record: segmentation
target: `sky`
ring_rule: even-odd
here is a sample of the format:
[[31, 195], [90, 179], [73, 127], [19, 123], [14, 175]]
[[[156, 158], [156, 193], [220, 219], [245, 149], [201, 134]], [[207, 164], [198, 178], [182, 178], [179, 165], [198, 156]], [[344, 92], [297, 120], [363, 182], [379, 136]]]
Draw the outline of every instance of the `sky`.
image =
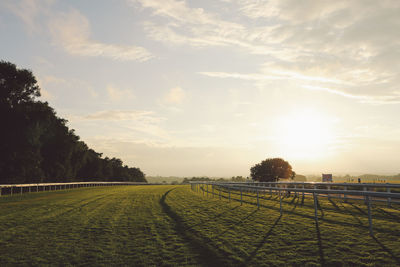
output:
[[266, 158], [281, 157], [288, 161], [296, 172], [302, 174], [332, 173], [337, 174], [369, 173], [386, 174], [400, 174], [400, 1], [396, 0], [322, 0], [318, 1], [304, 0], [102, 0], [91, 1], [73, 0], [1, 0], [0, 5], [0, 58], [33, 71], [41, 87], [41, 101], [47, 101], [89, 146], [105, 156], [121, 158], [127, 165], [138, 167], [147, 175], [228, 177], [237, 175], [248, 176], [250, 167]]

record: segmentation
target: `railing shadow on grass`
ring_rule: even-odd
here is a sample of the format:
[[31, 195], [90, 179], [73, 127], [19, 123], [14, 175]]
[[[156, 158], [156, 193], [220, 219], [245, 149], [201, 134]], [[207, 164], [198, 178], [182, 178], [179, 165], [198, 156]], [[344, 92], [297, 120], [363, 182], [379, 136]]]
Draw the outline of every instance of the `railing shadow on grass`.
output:
[[334, 208], [335, 207], [336, 210], [340, 211], [340, 207], [330, 198], [328, 198], [328, 200], [331, 204]]
[[236, 224], [232, 225], [233, 226], [225, 230], [219, 234], [218, 234], [213, 238], [218, 238], [222, 236], [227, 232], [241, 225], [242, 224], [258, 211], [258, 209], [256, 209], [254, 210], [247, 215]]
[[[339, 225], [347, 227], [358, 227], [369, 231], [368, 225], [364, 225], [359, 218], [355, 216], [352, 212], [348, 210], [347, 214], [348, 214], [355, 218], [358, 223], [352, 223], [343, 221], [339, 221], [327, 218], [324, 218], [324, 209], [318, 204], [318, 209], [321, 213], [320, 219], [328, 223]], [[283, 213], [299, 216], [304, 218], [315, 219], [313, 215], [304, 214], [295, 210], [284, 210]], [[268, 206], [260, 203], [260, 207], [261, 207], [276, 211], [279, 211], [279, 201], [273, 205]], [[378, 228], [375, 226], [374, 228], [380, 232], [387, 233], [392, 233], [392, 231], [387, 229], [382, 228]], [[257, 205], [255, 201], [254, 202], [243, 199], [242, 201], [244, 204]], [[352, 203], [347, 203], [353, 206], [362, 213], [366, 214], [364, 211]], [[235, 198], [231, 196], [231, 201], [241, 202], [241, 200]], [[221, 194], [221, 198], [228, 200], [228, 196], [222, 195]], [[311, 207], [310, 205], [306, 205], [307, 207]], [[250, 197], [255, 198], [255, 195]], [[331, 211], [336, 209], [332, 208]], [[234, 195], [231, 191], [231, 195]], [[259, 199], [264, 199], [263, 197]], [[288, 204], [287, 202], [284, 204]]]
[[258, 253], [258, 252], [267, 241], [267, 240], [272, 233], [272, 232], [280, 220], [282, 216], [281, 214], [275, 221], [268, 231], [264, 236], [260, 242], [256, 245], [256, 247], [248, 256], [244, 261], [242, 265], [242, 266], [246, 266], [250, 264], [250, 263], [255, 257]]
[[319, 226], [319, 223], [316, 223], [316, 230], [318, 242], [319, 253], [321, 266], [325, 266], [325, 260], [323, 251], [322, 242]]
[[374, 236], [371, 237], [375, 240], [375, 242], [381, 246], [381, 248], [391, 256], [393, 260], [395, 260], [398, 265], [400, 266], [400, 258], [397, 256], [388, 248], [382, 243]]
[[400, 216], [398, 216], [381, 208], [380, 208], [377, 210], [386, 216], [389, 216], [390, 217], [394, 220], [396, 221], [400, 221]]
[[[227, 261], [226, 257], [225, 252], [220, 250], [218, 247], [212, 246], [212, 240], [208, 238], [202, 237], [194, 231], [188, 231], [188, 228], [185, 224], [184, 220], [174, 211], [171, 208], [165, 201], [167, 196], [167, 195], [175, 189], [171, 189], [164, 194], [161, 198], [159, 202], [162, 209], [165, 214], [173, 220], [175, 230], [178, 234], [185, 241], [195, 254], [197, 254], [199, 262], [204, 266], [221, 266], [232, 265], [232, 263]], [[234, 265], [238, 265], [240, 262], [234, 262]]]
[[191, 228], [204, 225], [204, 224], [219, 218], [226, 214], [227, 213], [234, 210], [238, 208], [240, 206], [236, 206], [230, 209], [228, 209], [214, 216], [210, 217], [206, 218], [208, 219], [200, 220], [202, 221], [198, 223], [191, 226], [189, 227]]

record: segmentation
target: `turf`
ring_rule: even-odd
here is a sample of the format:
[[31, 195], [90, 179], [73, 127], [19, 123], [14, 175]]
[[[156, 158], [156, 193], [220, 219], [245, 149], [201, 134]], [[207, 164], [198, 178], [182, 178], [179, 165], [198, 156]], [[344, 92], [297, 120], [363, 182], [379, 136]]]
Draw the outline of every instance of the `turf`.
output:
[[243, 205], [239, 203], [240, 196], [232, 194], [230, 203], [226, 191], [220, 196], [191, 191], [189, 186], [122, 186], [74, 189], [54, 192], [44, 192], [0, 197], [0, 265], [85, 265], [180, 266], [185, 265], [200, 266], [258, 266], [307, 265], [352, 266], [356, 265], [375, 266], [400, 266], [400, 212], [398, 207], [389, 208], [382, 206], [373, 206], [374, 238], [369, 235], [366, 208], [362, 202], [344, 203], [337, 200], [320, 199], [319, 228], [315, 224], [313, 202], [311, 198], [286, 197], [283, 202], [283, 216], [279, 211], [279, 201], [275, 195], [266, 195], [260, 202], [259, 210], [253, 195], [245, 196]]

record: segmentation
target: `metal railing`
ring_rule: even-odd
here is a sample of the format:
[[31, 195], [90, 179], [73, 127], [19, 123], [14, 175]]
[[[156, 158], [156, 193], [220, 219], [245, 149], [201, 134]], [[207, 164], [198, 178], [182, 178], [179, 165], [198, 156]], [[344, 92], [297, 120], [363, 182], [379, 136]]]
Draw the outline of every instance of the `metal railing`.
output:
[[27, 193], [36, 192], [61, 190], [77, 188], [86, 187], [108, 186], [123, 185], [149, 185], [148, 183], [142, 182], [98, 182], [94, 181], [92, 182], [80, 182], [58, 183], [43, 183], [21, 184], [6, 184], [0, 185], [0, 196], [5, 195], [11, 195]]
[[[231, 193], [240, 194], [240, 203], [243, 204], [243, 193], [250, 192], [255, 195], [250, 196], [257, 199], [257, 207], [260, 208], [260, 194], [275, 194], [279, 195], [280, 209], [281, 216], [283, 212], [282, 203], [282, 197], [283, 193], [289, 194], [294, 193], [297, 197], [301, 193], [303, 198], [312, 195], [314, 201], [315, 217], [316, 224], [318, 225], [318, 196], [331, 198], [339, 198], [346, 202], [351, 199], [356, 200], [363, 200], [367, 206], [368, 212], [369, 229], [371, 236], [373, 233], [371, 204], [374, 201], [383, 201], [387, 202], [389, 207], [394, 203], [400, 203], [400, 193], [394, 193], [390, 190], [395, 189], [400, 192], [400, 184], [365, 184], [343, 183], [323, 183], [291, 182], [278, 182], [256, 183], [238, 183], [200, 182], [190, 182], [193, 191], [200, 192], [213, 195], [218, 194], [221, 200], [221, 192], [227, 192], [229, 201], [231, 201]], [[385, 188], [385, 192], [372, 191], [373, 188]], [[218, 189], [218, 193], [214, 191]], [[342, 187], [344, 189], [337, 189]]]

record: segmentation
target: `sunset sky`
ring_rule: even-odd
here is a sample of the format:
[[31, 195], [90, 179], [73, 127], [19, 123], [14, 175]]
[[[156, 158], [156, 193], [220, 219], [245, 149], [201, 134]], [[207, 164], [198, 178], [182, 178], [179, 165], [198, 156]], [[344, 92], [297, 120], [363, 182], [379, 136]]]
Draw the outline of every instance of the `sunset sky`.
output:
[[368, 173], [389, 174], [400, 173], [400, 1], [372, 0], [338, 1], [260, 0], [215, 0], [205, 1], [145, 0], [71, 1], [43, 0], [1, 0], [0, 5], [0, 59], [15, 63], [18, 67], [31, 69], [38, 79], [42, 92], [41, 100], [47, 101], [78, 135], [91, 147], [107, 156], [121, 158], [127, 165], [140, 167], [147, 175], [178, 176], [248, 176], [250, 167], [266, 158], [281, 157], [288, 161], [296, 172], [302, 174], [332, 173], [337, 174]]

